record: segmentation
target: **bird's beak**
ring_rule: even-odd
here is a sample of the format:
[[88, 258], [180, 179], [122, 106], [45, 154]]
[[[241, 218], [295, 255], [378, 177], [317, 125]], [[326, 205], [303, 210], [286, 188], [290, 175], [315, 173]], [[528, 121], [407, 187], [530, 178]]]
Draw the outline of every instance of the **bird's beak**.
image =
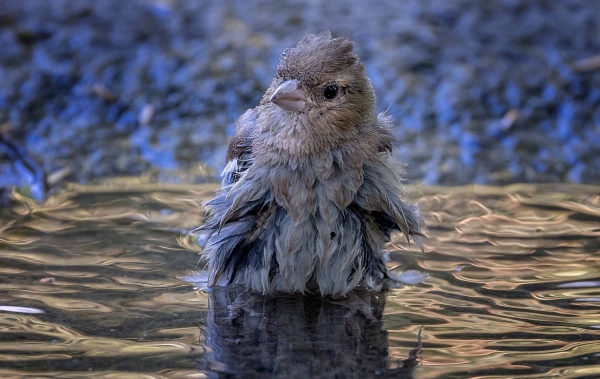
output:
[[281, 84], [275, 91], [269, 100], [282, 109], [288, 111], [298, 112], [304, 110], [306, 103], [306, 94], [299, 86], [299, 82], [296, 80], [288, 80]]

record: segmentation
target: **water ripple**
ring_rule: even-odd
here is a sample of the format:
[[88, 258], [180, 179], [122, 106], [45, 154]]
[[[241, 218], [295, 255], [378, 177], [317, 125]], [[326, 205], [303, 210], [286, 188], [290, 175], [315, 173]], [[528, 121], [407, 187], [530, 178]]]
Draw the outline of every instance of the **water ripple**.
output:
[[[202, 276], [198, 239], [189, 231], [202, 222], [200, 203], [212, 196], [215, 185], [159, 185], [122, 180], [95, 186], [72, 186], [41, 204], [15, 193], [12, 207], [0, 213], [0, 376], [10, 378], [38, 371], [48, 378], [126, 377], [131, 378], [197, 378], [236, 373], [285, 372], [316, 376], [338, 367], [347, 376], [368, 377], [377, 370], [384, 376], [429, 378], [462, 377], [502, 378], [593, 377], [599, 376], [600, 334], [600, 187], [565, 185], [490, 187], [475, 186], [446, 188], [418, 187], [409, 192], [419, 203], [429, 228], [424, 253], [400, 236], [393, 237], [387, 264], [395, 272], [419, 273], [419, 280], [407, 281], [383, 295], [357, 293], [337, 302], [293, 295], [271, 298], [219, 290], [203, 293]], [[420, 333], [423, 346], [417, 364], [413, 354]], [[45, 277], [55, 278], [51, 284], [39, 283]]]

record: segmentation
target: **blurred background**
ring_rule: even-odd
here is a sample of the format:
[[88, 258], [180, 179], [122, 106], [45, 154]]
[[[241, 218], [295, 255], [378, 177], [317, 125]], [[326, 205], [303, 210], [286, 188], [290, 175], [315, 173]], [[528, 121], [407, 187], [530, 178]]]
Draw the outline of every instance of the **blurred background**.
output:
[[[39, 180], [46, 174], [52, 184], [69, 181], [87, 183], [106, 177], [152, 173], [160, 180], [214, 181], [224, 165], [226, 147], [238, 115], [257, 104], [273, 78], [281, 50], [295, 45], [305, 34], [329, 30], [335, 35], [352, 39], [378, 94], [378, 110], [388, 110], [396, 120], [394, 133], [399, 140], [398, 158], [408, 163], [407, 180], [416, 185], [504, 184], [518, 182], [561, 182], [598, 183], [600, 167], [600, 2], [585, 0], [479, 0], [412, 0], [365, 2], [292, 1], [100, 0], [0, 0], [0, 186]], [[190, 173], [186, 177], [169, 175], [173, 169]]]

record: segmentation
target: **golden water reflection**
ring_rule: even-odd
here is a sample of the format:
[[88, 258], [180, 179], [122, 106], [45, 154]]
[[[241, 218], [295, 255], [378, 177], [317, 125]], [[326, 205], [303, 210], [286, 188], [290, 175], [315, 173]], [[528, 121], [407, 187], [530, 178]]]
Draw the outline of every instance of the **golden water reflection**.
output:
[[[242, 377], [252, 372], [255, 377], [284, 377], [295, 374], [329, 377], [335, 374], [365, 377], [472, 378], [563, 378], [600, 377], [600, 187], [575, 185], [489, 187], [477, 186], [446, 188], [421, 187], [410, 190], [410, 196], [419, 203], [429, 228], [424, 253], [397, 236], [390, 245], [390, 268], [421, 271], [430, 275], [423, 284], [400, 286], [378, 296], [359, 294], [342, 301], [316, 300], [305, 297], [253, 298], [243, 294], [204, 293], [180, 278], [199, 269], [197, 237], [188, 231], [201, 224], [200, 204], [212, 195], [215, 185], [176, 185], [142, 184], [125, 180], [96, 186], [73, 186], [40, 204], [15, 193], [12, 207], [0, 210], [0, 378], [19, 378], [31, 373], [41, 378], [171, 378]], [[422, 346], [417, 358], [413, 357], [420, 330]], [[39, 311], [44, 313], [20, 313], [17, 307]], [[54, 277], [54, 283], [42, 284], [40, 279]]]

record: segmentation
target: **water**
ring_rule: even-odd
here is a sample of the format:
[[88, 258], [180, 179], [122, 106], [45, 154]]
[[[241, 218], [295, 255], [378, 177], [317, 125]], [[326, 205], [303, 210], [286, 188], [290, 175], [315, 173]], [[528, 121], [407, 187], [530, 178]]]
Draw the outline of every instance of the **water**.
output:
[[215, 185], [163, 185], [123, 179], [96, 186], [73, 186], [40, 204], [14, 193], [13, 207], [0, 210], [0, 378], [265, 378], [269, 377], [412, 378], [600, 378], [600, 187], [576, 185], [489, 187], [476, 186], [447, 188], [422, 187], [411, 190], [410, 196], [420, 203], [429, 228], [424, 254], [398, 237], [390, 247], [389, 267], [398, 271], [416, 270], [429, 275], [423, 283], [395, 287], [385, 295], [356, 291], [341, 300], [292, 295], [265, 297], [246, 294], [237, 289], [219, 289], [207, 294], [181, 279], [185, 276], [201, 277], [196, 237], [187, 231], [201, 223], [200, 201], [210, 197]]

